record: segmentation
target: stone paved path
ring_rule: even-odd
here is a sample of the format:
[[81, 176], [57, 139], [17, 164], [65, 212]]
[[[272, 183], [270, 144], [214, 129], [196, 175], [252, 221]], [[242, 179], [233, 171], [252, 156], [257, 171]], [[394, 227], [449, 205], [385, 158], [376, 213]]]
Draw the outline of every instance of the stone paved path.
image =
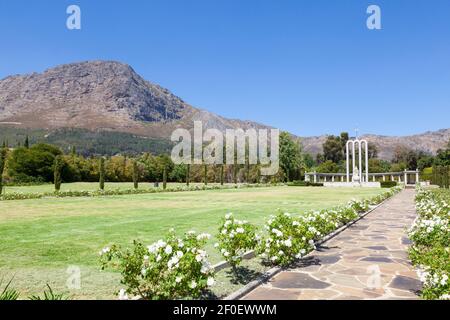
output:
[[361, 220], [324, 244], [296, 266], [277, 275], [267, 283], [260, 286], [245, 296], [244, 299], [267, 299], [272, 300], [283, 299], [418, 299], [417, 292], [420, 288], [421, 284], [407, 257], [407, 248], [410, 242], [405, 236], [406, 230], [412, 223], [416, 215], [414, 203], [414, 190], [408, 189], [403, 191], [372, 212]]

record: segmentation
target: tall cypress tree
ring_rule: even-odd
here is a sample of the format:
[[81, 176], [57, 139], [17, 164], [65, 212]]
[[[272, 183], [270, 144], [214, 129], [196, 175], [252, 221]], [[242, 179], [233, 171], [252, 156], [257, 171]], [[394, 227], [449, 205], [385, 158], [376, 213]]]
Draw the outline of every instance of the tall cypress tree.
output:
[[24, 142], [24, 147], [28, 149], [29, 147], [29, 137], [27, 134]]
[[221, 165], [220, 174], [220, 184], [223, 185], [224, 183], [224, 164]]
[[102, 157], [100, 158], [99, 173], [99, 184], [100, 190], [104, 190], [105, 182], [105, 161], [104, 157]]
[[167, 171], [166, 166], [164, 166], [163, 173], [163, 190], [166, 190], [167, 186]]
[[2, 194], [3, 188], [3, 174], [6, 166], [7, 150], [7, 149], [3, 147], [3, 148], [0, 149], [0, 195]]
[[54, 164], [54, 180], [55, 192], [59, 192], [60, 190], [61, 185], [62, 181], [61, 177], [61, 173], [63, 166], [63, 161], [62, 156], [59, 155], [55, 157]]
[[139, 178], [139, 174], [138, 165], [136, 160], [134, 160], [133, 163], [133, 178], [134, 188], [137, 189], [138, 189]]
[[190, 164], [187, 164], [186, 179], [186, 185], [189, 186], [190, 184]]
[[208, 184], [207, 173], [208, 175], [207, 166], [205, 163], [204, 168], [204, 182], [205, 186]]

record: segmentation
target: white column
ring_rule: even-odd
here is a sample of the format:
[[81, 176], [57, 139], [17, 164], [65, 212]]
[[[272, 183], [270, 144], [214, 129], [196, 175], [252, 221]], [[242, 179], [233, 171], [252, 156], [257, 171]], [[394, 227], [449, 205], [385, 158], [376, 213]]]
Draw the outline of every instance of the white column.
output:
[[315, 171], [314, 174], [314, 183], [317, 183], [317, 175]]
[[358, 157], [359, 163], [359, 174], [360, 180], [362, 183], [363, 178], [362, 171], [363, 173], [362, 164], [362, 148], [361, 141], [359, 141], [358, 145], [359, 153]]
[[372, 176], [372, 181], [375, 182], [376, 178], [375, 180], [375, 176], [376, 175]]
[[401, 173], [398, 177], [398, 182], [401, 182]]
[[391, 181], [394, 181], [394, 177], [395, 176], [391, 175]]
[[420, 183], [420, 180], [419, 171], [420, 170], [416, 169], [416, 183]]
[[344, 176], [342, 174], [341, 178], [341, 182], [344, 182]]
[[408, 180], [407, 179], [407, 173], [405, 168], [404, 175], [404, 182], [406, 186]]
[[356, 157], [355, 150], [356, 146], [355, 148], [355, 144], [353, 141], [352, 146], [352, 173], [353, 173], [352, 177], [354, 177], [355, 174], [354, 169], [356, 165], [355, 161]]
[[335, 182], [335, 176], [333, 174], [332, 178], [332, 182]]
[[346, 174], [347, 182], [350, 182], [349, 164], [349, 145], [350, 141], [347, 141], [346, 146]]
[[365, 162], [366, 168], [365, 166], [366, 172], [366, 182], [370, 181], [369, 180], [369, 162], [368, 147], [368, 143], [369, 142], [365, 141], [365, 160], [366, 164]]
[[382, 177], [383, 181], [386, 181], [386, 176], [384, 174]]

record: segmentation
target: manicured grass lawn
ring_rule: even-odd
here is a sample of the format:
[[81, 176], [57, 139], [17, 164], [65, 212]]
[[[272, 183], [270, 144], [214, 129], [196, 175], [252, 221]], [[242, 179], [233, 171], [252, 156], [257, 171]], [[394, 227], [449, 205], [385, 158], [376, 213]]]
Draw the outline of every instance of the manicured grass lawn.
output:
[[[227, 212], [232, 212], [239, 217], [261, 226], [267, 217], [279, 209], [285, 212], [300, 213], [305, 210], [325, 208], [345, 203], [353, 198], [358, 199], [367, 198], [382, 192], [381, 189], [339, 189], [292, 187], [268, 187], [262, 188], [219, 190], [99, 197], [93, 198], [51, 198], [0, 202], [0, 278], [14, 276], [13, 286], [24, 293], [23, 298], [32, 293], [41, 293], [48, 282], [55, 290], [67, 292], [75, 298], [111, 298], [114, 291], [120, 287], [118, 274], [99, 270], [98, 251], [105, 246], [114, 243], [125, 245], [130, 244], [133, 239], [139, 239], [149, 244], [163, 236], [172, 226], [180, 233], [192, 230], [216, 234], [220, 220]], [[81, 290], [68, 291], [65, 284], [69, 276], [66, 272], [68, 266], [77, 266], [81, 268]], [[207, 248], [213, 262], [221, 260], [219, 255], [213, 247], [213, 238]]]

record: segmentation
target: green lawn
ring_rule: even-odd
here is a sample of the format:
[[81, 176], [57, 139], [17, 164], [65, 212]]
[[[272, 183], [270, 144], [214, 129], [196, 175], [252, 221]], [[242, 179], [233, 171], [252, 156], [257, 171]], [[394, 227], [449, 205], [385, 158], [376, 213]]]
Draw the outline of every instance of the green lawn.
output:
[[[76, 298], [111, 298], [114, 291], [119, 285], [119, 277], [115, 273], [99, 271], [98, 252], [102, 248], [113, 243], [127, 245], [134, 239], [140, 239], [148, 243], [157, 240], [172, 227], [181, 233], [192, 229], [201, 232], [216, 233], [221, 218], [228, 212], [232, 212], [238, 216], [258, 225], [262, 225], [266, 217], [279, 209], [286, 212], [299, 213], [305, 210], [326, 208], [347, 202], [352, 198], [359, 199], [370, 197], [383, 191], [379, 189], [366, 189], [283, 187], [220, 190], [98, 197], [94, 198], [51, 198], [0, 202], [0, 278], [14, 276], [13, 286], [23, 292], [25, 297], [28, 293], [40, 293], [48, 283], [57, 290], [67, 292]], [[77, 266], [81, 268], [82, 276], [81, 290], [66, 291], [65, 283], [69, 275], [65, 272], [68, 266]], [[213, 247], [214, 238], [207, 248], [213, 262], [218, 262], [221, 258]], [[26, 191], [37, 187], [19, 187], [17, 191]], [[73, 184], [78, 188], [82, 188], [81, 184]], [[92, 184], [88, 186], [96, 189], [96, 184]]]

